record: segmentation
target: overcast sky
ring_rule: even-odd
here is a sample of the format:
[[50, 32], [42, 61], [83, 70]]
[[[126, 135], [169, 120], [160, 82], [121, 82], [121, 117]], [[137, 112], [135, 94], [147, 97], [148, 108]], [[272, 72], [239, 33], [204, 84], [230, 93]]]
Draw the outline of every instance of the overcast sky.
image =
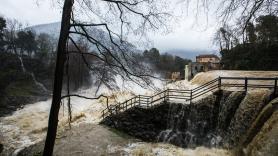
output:
[[[151, 37], [154, 43], [154, 47], [156, 47], [162, 51], [166, 51], [170, 49], [181, 49], [192, 50], [190, 49], [199, 50], [215, 50], [218, 48], [212, 45], [212, 41], [213, 35], [216, 30], [216, 25], [214, 24], [213, 19], [209, 19], [209, 22], [204, 26], [193, 26], [195, 22], [195, 18], [188, 15], [181, 19], [179, 24], [175, 24], [173, 32], [165, 35], [156, 34]], [[30, 26], [35, 25], [48, 23], [60, 21], [61, 15], [61, 9], [59, 5], [53, 5], [54, 1], [50, 0], [0, 0], [0, 15], [1, 15], [7, 18], [14, 18], [24, 23], [28, 23]]]

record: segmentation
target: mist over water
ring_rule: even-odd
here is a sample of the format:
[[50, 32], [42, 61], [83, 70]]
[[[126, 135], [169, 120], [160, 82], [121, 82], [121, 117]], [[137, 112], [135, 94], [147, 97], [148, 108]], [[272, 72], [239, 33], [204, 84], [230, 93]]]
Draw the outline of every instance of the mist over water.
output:
[[[26, 105], [24, 108], [15, 112], [9, 116], [0, 118], [1, 135], [1, 139], [5, 149], [3, 153], [11, 153], [15, 154], [26, 147], [37, 143], [43, 140], [46, 134], [49, 112], [51, 103], [51, 99]], [[121, 139], [115, 142], [113, 145], [107, 146], [103, 139], [95, 140], [91, 139], [87, 140], [92, 145], [103, 144], [103, 148], [111, 152], [122, 152], [126, 155], [136, 155], [142, 153], [151, 153], [155, 155], [174, 155], [183, 155], [186, 153], [190, 155], [199, 155], [203, 149], [205, 151], [211, 151], [206, 148], [199, 148], [195, 150], [187, 150], [166, 144], [152, 144], [131, 140], [128, 138], [121, 138]], [[105, 100], [103, 99], [93, 101], [80, 98], [71, 98], [73, 117], [72, 127], [77, 127], [81, 124], [89, 124], [89, 127], [99, 127], [98, 135], [99, 135], [103, 138], [107, 137], [108, 140], [114, 139], [114, 132], [105, 130], [97, 125], [100, 120], [101, 112], [106, 106]], [[119, 76], [116, 80], [119, 88], [118, 90], [108, 90], [106, 87], [102, 86], [98, 94], [105, 93], [110, 95], [112, 99], [109, 99], [109, 102], [121, 102], [129, 98], [135, 94], [151, 94], [157, 91], [153, 90], [145, 89], [133, 83], [123, 83]], [[62, 105], [59, 114], [59, 125], [57, 137], [63, 136], [68, 127], [67, 107]], [[95, 94], [96, 86], [92, 86], [87, 89], [80, 89], [77, 93], [82, 95], [91, 97]], [[63, 146], [70, 147], [70, 144], [79, 144], [80, 138], [73, 138], [68, 143]], [[159, 88], [163, 89], [163, 82], [157, 80], [153, 80], [155, 85]], [[222, 154], [224, 151], [213, 149], [212, 155]], [[74, 128], [68, 132], [76, 133], [81, 130]], [[90, 130], [86, 131], [86, 130], [79, 135], [86, 135]], [[122, 144], [119, 149], [118, 147], [124, 139], [127, 144]], [[86, 142], [85, 137], [81, 142]], [[115, 148], [119, 150], [120, 151], [115, 150]], [[65, 105], [66, 101], [64, 101]]]
[[[51, 103], [51, 99], [47, 99], [49, 100], [37, 102], [32, 104], [25, 105], [23, 109], [18, 110], [9, 116], [0, 118], [1, 134], [2, 142], [6, 151], [12, 152], [16, 153], [24, 148], [39, 142], [43, 140], [45, 136], [47, 128], [48, 118]], [[72, 125], [77, 126], [82, 123], [93, 124], [97, 124], [101, 119], [101, 112], [106, 106], [106, 99], [93, 100], [95, 101], [74, 97], [72, 97], [71, 100], [72, 107], [73, 121]], [[116, 83], [118, 88], [115, 90], [109, 90], [106, 86], [101, 86], [97, 94], [98, 95], [103, 94], [108, 95], [112, 98], [109, 98], [109, 105], [117, 102], [122, 102], [134, 95], [142, 94], [145, 95], [150, 95], [157, 90], [143, 88], [136, 84], [131, 82], [123, 82], [119, 75], [115, 77]], [[67, 101], [65, 99], [59, 113], [59, 122], [58, 135], [67, 127], [68, 123], [68, 114], [66, 105]], [[91, 97], [95, 95], [97, 87], [92, 85], [92, 86], [86, 89], [80, 89], [75, 93], [86, 96]], [[158, 89], [164, 89], [165, 83], [157, 79], [153, 79], [153, 82]], [[191, 87], [191, 85], [187, 82], [181, 82], [185, 85], [173, 84], [169, 84], [168, 87], [173, 88], [184, 86]], [[21, 64], [24, 71], [26, 70], [23, 64]]]
[[[45, 136], [47, 128], [48, 118], [51, 103], [51, 99], [46, 100], [26, 105], [25, 104], [24, 108], [16, 111], [13, 114], [6, 117], [1, 117], [0, 120], [1, 133], [0, 134], [1, 142], [4, 146], [5, 150], [9, 151], [13, 151], [16, 153], [20, 150], [31, 145], [43, 140]], [[106, 106], [106, 99], [93, 100], [89, 100], [81, 98], [73, 97], [72, 96], [71, 101], [73, 117], [73, 121], [72, 125], [75, 126], [79, 125], [81, 123], [85, 123], [96, 124], [100, 121], [101, 117], [101, 112]], [[101, 87], [97, 95], [104, 94], [110, 96], [109, 100], [109, 104], [112, 104], [116, 102], [122, 102], [127, 99], [136, 94], [150, 94], [150, 92], [155, 92], [155, 90], [145, 89], [136, 84], [129, 82], [124, 83], [122, 79], [118, 76], [116, 76], [116, 83], [119, 89], [111, 90], [104, 86]], [[67, 101], [65, 99], [62, 103], [59, 114], [59, 128], [58, 132], [64, 130], [68, 124], [68, 109], [66, 105]], [[75, 93], [85, 96], [90, 97], [94, 97], [96, 92], [97, 87], [93, 85], [86, 89], [80, 89]], [[163, 87], [163, 82], [156, 79], [152, 81], [159, 87]], [[22, 65], [22, 69], [25, 69], [23, 63]]]
[[[26, 105], [21, 109], [13, 113], [12, 115], [0, 118], [1, 135], [0, 133], [1, 142], [4, 146], [5, 153], [16, 153], [22, 149], [29, 146], [42, 141], [45, 137], [50, 107], [51, 103], [51, 99]], [[178, 135], [173, 135], [172, 132], [178, 130], [174, 126], [173, 121], [177, 123], [179, 118], [185, 114], [176, 114], [176, 116], [169, 116], [174, 120], [169, 120], [169, 128], [161, 133], [161, 138], [165, 143], [148, 143], [139, 141], [135, 141], [129, 138], [119, 136], [121, 139], [115, 141], [114, 145], [108, 146], [105, 142], [101, 142], [101, 139], [90, 142], [94, 136], [91, 139], [89, 134], [87, 140], [91, 145], [104, 144], [106, 145], [102, 148], [113, 150], [117, 147], [117, 143], [126, 140], [125, 144], [122, 144], [119, 149], [127, 155], [133, 155], [135, 153], [151, 153], [154, 155], [187, 155], [191, 156], [200, 155], [230, 155], [228, 151], [219, 149], [200, 147], [193, 149], [183, 149], [166, 143], [178, 137]], [[77, 127], [82, 124], [89, 124], [89, 127], [97, 127], [100, 120], [101, 112], [106, 106], [106, 100], [102, 99], [92, 101], [80, 98], [73, 97], [71, 98], [73, 117], [72, 127]], [[120, 77], [116, 77], [116, 82], [118, 86], [118, 90], [110, 90], [104, 86], [101, 87], [97, 95], [104, 93], [110, 96], [109, 103], [122, 102], [134, 95], [141, 94], [150, 95], [157, 90], [145, 89], [130, 82], [123, 83]], [[180, 81], [166, 85], [162, 82], [158, 80], [153, 80], [156, 86], [162, 90], [166, 88], [189, 89], [196, 87], [199, 83], [203, 83], [204, 79], [202, 79], [203, 76], [199, 75], [190, 82], [186, 81]], [[66, 101], [64, 101], [59, 114], [59, 120], [58, 137], [62, 137], [66, 130], [75, 133], [79, 132], [78, 128], [76, 129], [68, 130], [68, 116], [67, 112]], [[96, 86], [92, 86], [86, 89], [81, 89], [77, 91], [78, 94], [90, 97], [95, 96]], [[103, 138], [107, 137], [113, 141], [115, 133], [109, 130], [110, 131], [99, 135]], [[221, 138], [212, 134], [207, 136], [212, 138], [210, 144], [217, 144]], [[188, 142], [194, 142], [195, 134], [189, 131], [186, 134]], [[72, 137], [73, 140], [71, 140], [63, 146], [69, 146], [75, 142], [77, 144], [80, 139]], [[85, 135], [92, 129], [85, 130], [79, 133], [78, 137]], [[209, 78], [218, 77], [217, 73], [207, 73]], [[188, 119], [187, 124], [192, 126], [192, 122]], [[86, 142], [86, 136], [82, 141]], [[101, 132], [105, 130], [99, 130], [98, 132]], [[63, 137], [59, 140], [63, 141]], [[104, 129], [102, 128], [95, 128], [98, 129]], [[174, 106], [172, 110], [175, 110]]]

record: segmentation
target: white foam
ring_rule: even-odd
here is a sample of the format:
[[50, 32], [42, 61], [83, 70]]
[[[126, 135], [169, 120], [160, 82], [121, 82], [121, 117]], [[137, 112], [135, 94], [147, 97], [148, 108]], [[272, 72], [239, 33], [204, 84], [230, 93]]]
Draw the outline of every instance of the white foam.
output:
[[202, 147], [198, 147], [194, 149], [186, 149], [174, 146], [174, 145], [167, 144], [161, 143], [152, 143], [139, 142], [135, 143], [132, 143], [123, 149], [129, 155], [143, 155], [146, 153], [148, 153], [148, 155], [165, 156], [224, 156], [222, 155], [228, 156], [232, 156], [232, 154], [230, 151], [222, 149], [210, 148]]
[[[12, 115], [5, 117], [0, 118], [1, 134], [2, 138], [1, 142], [4, 146], [5, 150], [9, 149], [17, 152], [18, 150], [31, 145], [40, 141], [45, 137], [48, 120], [48, 117], [52, 99], [48, 99], [48, 100], [26, 105], [22, 109], [15, 111]], [[73, 118], [80, 118], [72, 124], [75, 125], [82, 123], [98, 123], [101, 118], [101, 112], [106, 106], [106, 100], [102, 99], [96, 100], [90, 100], [76, 97], [72, 97], [71, 100]], [[106, 87], [102, 86], [98, 94], [97, 95], [104, 93], [109, 96], [113, 95], [113, 98], [109, 98], [109, 103], [117, 101], [121, 102], [131, 97], [135, 94], [140, 94], [150, 92], [149, 90], [143, 88], [138, 85], [131, 82], [126, 82], [124, 85], [123, 81], [117, 78], [117, 85], [119, 86], [119, 90], [110, 90]], [[64, 106], [61, 106], [59, 114], [59, 124], [63, 125], [67, 124], [68, 117], [67, 108], [67, 100], [63, 100]], [[81, 89], [76, 93], [84, 96], [93, 97], [95, 96], [96, 87], [93, 86], [87, 89]], [[161, 83], [154, 80], [156, 84], [161, 84]]]

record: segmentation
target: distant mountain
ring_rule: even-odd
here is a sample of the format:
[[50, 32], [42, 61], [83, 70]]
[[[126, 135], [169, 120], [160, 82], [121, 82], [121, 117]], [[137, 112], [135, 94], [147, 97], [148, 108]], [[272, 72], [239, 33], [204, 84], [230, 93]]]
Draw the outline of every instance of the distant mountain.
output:
[[[58, 40], [59, 34], [60, 32], [61, 22], [56, 22], [54, 23], [44, 24], [32, 26], [25, 29], [31, 30], [37, 34], [44, 33], [51, 35], [53, 38]], [[111, 42], [110, 38], [107, 32], [102, 30], [95, 27], [92, 27], [87, 29], [87, 32], [102, 44], [108, 47], [112, 48], [117, 49]], [[138, 51], [135, 46], [129, 43], [121, 43], [119, 39], [112, 36], [113, 41], [121, 46], [121, 48], [127, 51], [134, 51], [138, 52]], [[73, 39], [77, 41], [77, 40], [81, 39], [79, 38], [85, 39], [85, 37], [81, 37], [80, 35], [72, 34]], [[92, 46], [90, 46], [92, 50], [97, 50], [96, 46], [92, 44], [89, 44]]]
[[161, 53], [166, 53], [181, 57], [183, 58], [190, 59], [193, 61], [196, 61], [196, 56], [200, 55], [201, 54], [214, 54], [219, 56], [219, 53], [215, 50], [207, 51], [209, 50], [195, 50], [179, 49], [170, 49], [172, 50], [168, 50]]
[[56, 23], [43, 24], [39, 25], [31, 26], [27, 28], [25, 28], [31, 30], [37, 34], [44, 33], [48, 34], [57, 39], [58, 39], [60, 30], [61, 22], [54, 22]]
[[[57, 22], [53, 23], [37, 25], [26, 28], [27, 29], [34, 31], [36, 34], [45, 33], [51, 35], [53, 38], [58, 40], [59, 34], [60, 32], [61, 22]], [[190, 59], [193, 61], [195, 61], [195, 57], [200, 54], [215, 54], [219, 56], [219, 54], [217, 51], [199, 50], [178, 49], [177, 49], [173, 49], [162, 52], [163, 53], [167, 53], [178, 56], [184, 58]], [[98, 40], [103, 44], [109, 47], [113, 47], [113, 46], [110, 41], [109, 34], [101, 29], [95, 28], [90, 28], [88, 31], [92, 36]], [[133, 51], [139, 52], [141, 51], [137, 50], [135, 46], [129, 43], [126, 43], [121, 46], [128, 49], [130, 49]], [[72, 35], [75, 40], [77, 40], [80, 38], [76, 35]], [[119, 39], [117, 38], [113, 38], [116, 43], [120, 43]], [[96, 50], [96, 46], [95, 48], [92, 44], [91, 48], [94, 50]]]

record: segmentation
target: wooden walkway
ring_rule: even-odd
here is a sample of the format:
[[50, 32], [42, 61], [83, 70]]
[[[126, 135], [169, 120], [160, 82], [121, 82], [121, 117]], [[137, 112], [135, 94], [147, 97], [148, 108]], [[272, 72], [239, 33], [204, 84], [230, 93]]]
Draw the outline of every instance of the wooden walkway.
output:
[[234, 88], [237, 90], [241, 90], [246, 91], [251, 88], [260, 88], [273, 89], [273, 94], [276, 98], [277, 92], [277, 84], [278, 78], [248, 77], [219, 77], [217, 78], [190, 90], [168, 89], [155, 94], [151, 96], [141, 95], [135, 96], [121, 103], [115, 104], [109, 106], [107, 100], [107, 108], [102, 111], [102, 119], [112, 114], [116, 114], [124, 111], [135, 106], [147, 108], [163, 102], [168, 102], [179, 101], [179, 103], [191, 104], [194, 99], [201, 98], [202, 95], [217, 91], [218, 90], [230, 88]]

